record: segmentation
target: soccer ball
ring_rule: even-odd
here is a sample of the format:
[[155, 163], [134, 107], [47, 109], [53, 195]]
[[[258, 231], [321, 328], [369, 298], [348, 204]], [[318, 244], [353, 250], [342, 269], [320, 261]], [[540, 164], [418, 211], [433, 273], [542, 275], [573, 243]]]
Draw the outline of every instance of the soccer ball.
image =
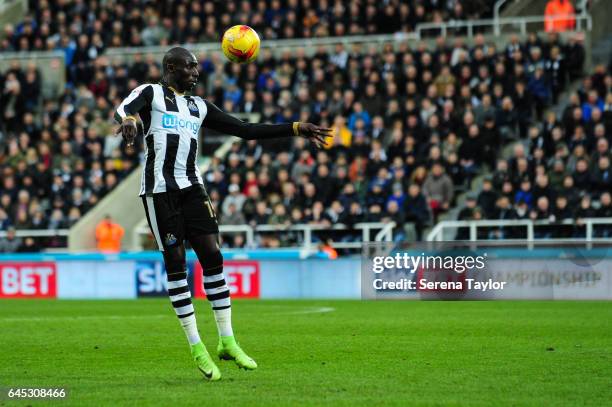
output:
[[249, 63], [256, 59], [259, 53], [260, 45], [260, 40], [258, 35], [255, 30], [248, 26], [244, 25], [237, 25], [228, 29], [224, 34], [222, 40], [222, 50], [227, 59], [235, 63]]

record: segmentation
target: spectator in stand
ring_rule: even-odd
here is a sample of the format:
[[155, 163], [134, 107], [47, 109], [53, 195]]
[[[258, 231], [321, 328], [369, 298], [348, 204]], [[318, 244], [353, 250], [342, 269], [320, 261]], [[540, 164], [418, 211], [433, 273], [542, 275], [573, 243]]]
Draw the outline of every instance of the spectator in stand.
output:
[[568, 44], [565, 51], [565, 59], [567, 62], [567, 67], [571, 82], [579, 78], [583, 75], [583, 68], [585, 57], [585, 51], [583, 46], [581, 37], [577, 36], [570, 36], [568, 40]]
[[460, 162], [463, 172], [466, 176], [466, 183], [469, 187], [472, 179], [480, 168], [483, 161], [484, 153], [484, 147], [483, 142], [480, 136], [480, 130], [477, 124], [471, 124], [468, 129], [467, 137], [463, 141], [458, 152], [459, 157], [461, 157]]
[[[496, 202], [496, 206], [495, 211], [493, 218], [501, 220], [513, 220], [519, 218], [508, 196], [506, 195], [500, 195]], [[513, 238], [514, 236], [512, 227], [502, 227], [504, 226], [491, 230], [489, 237], [493, 239], [500, 239]]]
[[[223, 224], [228, 225], [243, 225], [247, 223], [244, 214], [241, 212], [237, 211], [235, 202], [231, 202], [228, 206], [227, 211], [228, 209], [228, 214], [222, 216], [222, 220]], [[235, 233], [228, 233], [223, 235], [226, 236], [233, 240], [239, 234]]]
[[514, 199], [515, 203], [519, 204], [524, 203], [530, 209], [533, 205], [533, 195], [531, 187], [531, 182], [528, 178], [524, 178], [520, 183], [520, 187], [516, 194]]
[[573, 209], [568, 206], [568, 199], [563, 195], [558, 195], [555, 201], [554, 208], [552, 212], [557, 223], [557, 225], [553, 228], [551, 228], [552, 232], [552, 237], [559, 238], [571, 238], [573, 226], [563, 224], [564, 221], [571, 220], [573, 216]]
[[582, 105], [582, 116], [583, 120], [587, 121], [587, 122], [591, 120], [592, 114], [595, 108], [600, 110], [598, 111], [603, 111], [604, 105], [603, 99], [598, 96], [598, 92], [595, 90], [590, 90], [587, 95], [587, 99]]
[[393, 233], [393, 240], [397, 242], [405, 241], [406, 237], [403, 226], [405, 222], [404, 216], [400, 206], [398, 205], [397, 201], [389, 201], [386, 206], [384, 213], [381, 218], [381, 221], [385, 223], [394, 222], [396, 226]]
[[[600, 207], [597, 210], [595, 216], [605, 218], [612, 218], [612, 196], [610, 192], [606, 191], [600, 195], [599, 199], [600, 203]], [[596, 236], [603, 237], [607, 238], [612, 236], [612, 225], [595, 225], [595, 232]]]
[[26, 237], [23, 241], [23, 243], [17, 250], [18, 253], [36, 253], [41, 251], [41, 248], [38, 242], [32, 237]]
[[477, 198], [477, 202], [478, 206], [482, 209], [484, 217], [490, 219], [494, 218], [496, 209], [496, 203], [498, 198], [498, 194], [493, 188], [493, 184], [491, 178], [485, 178], [482, 185], [482, 189], [480, 193]]
[[548, 0], [544, 13], [545, 19], [545, 30], [549, 32], [562, 32], [572, 30], [575, 26], [575, 10], [570, 0]]
[[578, 238], [585, 238], [586, 228], [584, 221], [585, 218], [595, 217], [596, 213], [591, 204], [591, 197], [588, 195], [584, 195], [580, 201], [579, 207], [574, 211], [575, 224], [574, 228], [573, 237]]
[[439, 213], [447, 211], [452, 203], [454, 195], [454, 186], [452, 180], [444, 171], [444, 167], [439, 163], [435, 163], [432, 167], [431, 172], [427, 177], [423, 185], [423, 192], [433, 213], [434, 219], [436, 219]]
[[20, 247], [21, 247], [23, 242], [21, 238], [16, 236], [16, 231], [14, 227], [9, 227], [6, 232], [6, 237], [0, 240], [0, 253], [12, 253], [17, 252]]
[[[97, 225], [95, 234], [98, 250], [105, 253], [118, 253], [121, 249], [121, 241], [125, 233], [123, 227], [113, 221], [110, 215], [106, 215], [102, 221]], [[171, 239], [173, 236], [164, 236], [163, 239]]]
[[599, 157], [597, 166], [592, 172], [592, 176], [591, 180], [592, 184], [589, 190], [595, 193], [601, 193], [612, 190], [612, 173], [610, 167], [610, 158], [605, 155]]
[[238, 184], [231, 184], [228, 189], [229, 193], [228, 197], [223, 201], [222, 208], [222, 215], [226, 216], [230, 216], [232, 214], [229, 207], [233, 203], [235, 207], [235, 211], [241, 212], [243, 206], [246, 200], [245, 195], [240, 192], [240, 188]]
[[[475, 211], [478, 208], [477, 203], [477, 195], [471, 193], [466, 196], [465, 204], [464, 207], [460, 210], [457, 216], [457, 220], [473, 220]], [[470, 240], [470, 232], [468, 227], [462, 227], [457, 229], [457, 233], [455, 237], [456, 240]]]
[[422, 194], [420, 186], [417, 184], [411, 184], [408, 189], [408, 193], [404, 204], [405, 220], [408, 224], [408, 225], [413, 227], [417, 240], [421, 240], [422, 238], [423, 229], [431, 222], [431, 214], [430, 209], [427, 203], [426, 197]]
[[4, 208], [0, 206], [0, 231], [7, 231], [10, 226], [11, 222], [5, 209]]
[[[530, 211], [529, 216], [530, 219], [535, 221], [539, 220], [543, 220], [551, 222], [555, 222], [555, 215], [551, 210], [550, 203], [548, 197], [544, 196], [540, 196], [536, 201], [535, 207]], [[536, 226], [534, 232], [535, 238], [550, 238], [552, 235], [551, 227], [546, 225], [541, 226]]]

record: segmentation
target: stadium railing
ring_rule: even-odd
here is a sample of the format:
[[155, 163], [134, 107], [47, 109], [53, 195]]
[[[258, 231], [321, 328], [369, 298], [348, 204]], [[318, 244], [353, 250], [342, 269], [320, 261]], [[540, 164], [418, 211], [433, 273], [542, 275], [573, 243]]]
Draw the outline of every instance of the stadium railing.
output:
[[[299, 249], [308, 251], [316, 247], [316, 243], [314, 239], [314, 233], [318, 231], [348, 231], [353, 230], [361, 232], [361, 239], [354, 241], [333, 242], [332, 246], [336, 248], [345, 249], [360, 249], [363, 242], [371, 242], [392, 241], [395, 222], [362, 222], [349, 227], [343, 224], [337, 224], [330, 226], [306, 224], [297, 224], [288, 226], [282, 225], [257, 225], [254, 227], [250, 225], [219, 225], [220, 235], [226, 234], [243, 233], [245, 236], [245, 246], [248, 248], [256, 248], [256, 243], [255, 238], [256, 234], [278, 232], [276, 233], [297, 232], [303, 234], [302, 244]], [[133, 249], [139, 250], [143, 249], [142, 238], [150, 235], [149, 227], [141, 226], [134, 235]], [[379, 231], [374, 235], [374, 231]]]
[[[366, 222], [355, 224], [350, 228], [342, 224], [338, 224], [331, 226], [304, 224], [298, 224], [289, 226], [279, 225], [258, 225], [254, 227], [247, 225], [220, 225], [220, 234], [237, 233], [244, 233], [246, 246], [253, 249], [256, 245], [255, 240], [256, 233], [265, 233], [276, 232], [280, 233], [289, 232], [298, 232], [303, 234], [303, 244], [300, 249], [309, 250], [315, 246], [313, 232], [322, 231], [329, 231], [356, 230], [361, 232], [361, 240], [350, 242], [334, 242], [333, 246], [337, 248], [360, 248], [362, 242], [381, 241], [391, 241], [393, 236], [393, 230], [396, 225], [392, 222], [385, 223], [381, 222]], [[46, 237], [63, 237], [67, 238], [69, 235], [69, 229], [59, 229], [57, 230], [15, 230], [15, 236], [20, 238], [33, 237], [37, 238]], [[132, 246], [138, 250], [142, 250], [142, 236], [150, 236], [150, 232], [147, 226], [140, 226], [133, 236], [135, 240]], [[0, 238], [4, 238], [8, 235], [6, 231], [0, 231]], [[67, 248], [67, 240], [65, 245], [54, 247], [54, 249], [63, 249]], [[373, 232], [378, 231], [372, 240]]]
[[[518, 239], [504, 238], [503, 241], [515, 241], [533, 242], [539, 239], [535, 237], [535, 227], [540, 226], [560, 226], [567, 225], [569, 226], [578, 225], [574, 219], [568, 219], [561, 221], [537, 220], [524, 219], [520, 220], [447, 220], [437, 223], [426, 236], [426, 241], [435, 241], [454, 240], [455, 231], [459, 228], [469, 228], [469, 241], [478, 241], [478, 228], [522, 228], [526, 229], [526, 238]], [[572, 239], [589, 242], [611, 242], [612, 238], [599, 238], [594, 236], [594, 225], [612, 225], [612, 218], [584, 218], [581, 223], [585, 228], [585, 234], [584, 238]], [[556, 241], [562, 241], [568, 239], [546, 237], [545, 240]], [[451, 230], [452, 234], [448, 238], [449, 234], [444, 235], [446, 230]]]
[[[439, 23], [422, 23], [417, 25], [415, 32], [417, 39], [427, 37], [427, 31], [435, 31], [446, 37], [449, 31], [462, 29], [466, 29], [468, 37], [472, 38], [475, 34], [474, 28], [492, 29], [495, 36], [500, 36], [502, 28], [509, 27], [514, 29], [518, 27], [518, 32], [522, 35], [528, 34], [528, 24], [543, 24], [545, 20], [550, 19], [555, 20], [567, 20], [568, 16], [564, 15], [548, 16], [538, 15], [536, 16], [504, 17], [499, 17], [492, 19], [456, 20]], [[592, 27], [592, 16], [585, 12], [581, 14], [576, 14], [572, 16], [576, 22], [575, 31], [591, 31]]]
[[500, 17], [500, 13], [501, 9], [505, 4], [508, 0], [497, 0], [494, 5], [493, 8], [493, 19], [496, 21], [498, 21]]
[[[466, 34], [469, 39], [478, 33], [473, 28], [490, 29], [494, 35], [499, 36], [503, 27], [508, 27], [523, 35], [528, 34], [528, 24], [541, 24], [538, 31], [542, 30], [545, 19], [544, 15], [501, 17], [490, 19], [461, 20], [438, 23], [423, 23], [417, 24], [415, 31], [407, 33], [403, 32], [392, 34], [360, 35], [339, 37], [307, 38], [297, 39], [267, 40], [262, 42], [262, 48], [281, 52], [301, 48], [315, 52], [318, 47], [325, 46], [331, 47], [339, 43], [346, 45], [359, 44], [377, 44], [381, 45], [386, 43], [413, 40], [417, 41], [429, 37], [426, 32], [434, 30], [439, 34], [446, 37], [450, 30], [466, 29]], [[163, 55], [168, 47], [156, 46], [129, 48], [109, 48], [104, 55], [110, 57], [122, 57], [137, 54], [144, 54]], [[590, 14], [585, 12], [573, 16], [576, 21], [575, 31], [590, 31], [592, 27], [592, 19]], [[198, 52], [220, 52], [218, 43], [185, 44], [185, 47]], [[566, 20], [568, 16], [561, 15], [548, 17], [556, 20]]]
[[[15, 230], [15, 236], [19, 238], [51, 238], [49, 239], [58, 238], [62, 239], [56, 242], [51, 248], [46, 249], [46, 251], [65, 250], [68, 246], [68, 238], [70, 231], [69, 229], [22, 229], [18, 230]], [[7, 238], [8, 232], [4, 231], [0, 231], [0, 239]]]
[[[69, 233], [69, 229], [24, 229], [15, 231], [15, 236], [20, 238], [31, 237], [67, 237]], [[0, 231], [0, 238], [6, 238], [8, 233], [9, 232], [4, 231]]]

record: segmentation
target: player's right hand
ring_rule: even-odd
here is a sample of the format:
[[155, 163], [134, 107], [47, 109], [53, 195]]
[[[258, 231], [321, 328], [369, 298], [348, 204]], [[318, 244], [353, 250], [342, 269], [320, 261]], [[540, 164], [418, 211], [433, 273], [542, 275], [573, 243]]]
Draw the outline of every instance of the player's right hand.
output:
[[134, 146], [135, 139], [137, 132], [137, 127], [135, 119], [131, 118], [125, 118], [122, 122], [119, 128], [116, 133], [117, 134], [121, 133], [124, 140], [127, 148], [133, 148]]

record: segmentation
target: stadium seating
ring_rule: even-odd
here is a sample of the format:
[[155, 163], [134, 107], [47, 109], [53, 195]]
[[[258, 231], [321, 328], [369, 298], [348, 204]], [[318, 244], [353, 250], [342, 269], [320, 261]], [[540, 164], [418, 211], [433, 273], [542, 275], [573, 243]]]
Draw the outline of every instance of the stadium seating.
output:
[[[3, 91], [0, 97], [0, 112], [3, 121], [0, 127], [0, 170], [2, 174], [0, 185], [0, 230], [6, 230], [10, 227], [29, 230], [69, 228], [139, 164], [138, 154], [128, 152], [120, 146], [121, 138], [112, 136], [114, 129], [111, 119], [115, 99], [110, 97], [108, 88], [93, 80], [89, 84], [67, 89], [58, 100], [43, 100], [39, 92], [41, 80], [35, 67], [31, 66], [24, 70], [15, 66], [0, 74], [0, 87]], [[64, 246], [66, 242], [53, 238], [39, 242], [46, 246]]]
[[220, 2], [209, 0], [205, 2], [175, 1], [159, 1], [63, 2], [43, 1], [30, 2], [30, 10], [25, 19], [16, 25], [8, 24], [4, 27], [4, 39], [0, 44], [0, 50], [22, 51], [64, 49], [69, 65], [81, 62], [101, 53], [108, 47], [132, 47], [181, 43], [198, 43], [219, 40], [222, 32], [231, 25], [244, 24], [252, 26], [266, 39], [324, 37], [363, 34], [376, 34], [413, 31], [417, 23], [428, 21], [448, 21], [470, 19], [489, 16], [491, 12], [491, 2], [480, 0], [460, 1], [456, 2], [444, 1], [405, 2], [396, 0], [380, 3], [374, 0], [338, 2], [303, 0], [276, 0], [252, 2], [231, 0]]
[[[214, 201], [227, 224], [236, 224], [235, 212], [242, 212], [245, 222], [279, 224], [288, 222], [332, 225], [337, 223], [352, 224], [361, 221], [396, 221], [396, 238], [406, 238], [405, 224], [413, 225], [420, 239], [424, 228], [457, 204], [455, 193], [474, 190], [459, 214], [459, 219], [539, 219], [558, 220], [611, 215], [609, 191], [612, 181], [609, 174], [611, 105], [610, 76], [602, 65], [584, 79], [581, 88], [569, 95], [570, 102], [558, 116], [554, 111], [547, 112], [571, 80], [581, 76], [583, 49], [573, 38], [563, 44], [554, 34], [543, 40], [533, 36], [526, 43], [516, 44], [513, 37], [506, 49], [496, 50], [476, 39], [476, 46], [469, 49], [462, 47], [439, 48], [421, 52], [385, 52], [358, 58], [339, 47], [334, 54], [316, 56], [312, 61], [278, 61], [274, 73], [254, 84], [263, 100], [248, 104], [248, 110], [260, 112], [267, 121], [310, 120], [335, 127], [335, 144], [322, 152], [313, 152], [299, 140], [279, 150], [278, 142], [262, 149], [254, 143], [239, 143], [224, 163], [217, 161], [205, 176]], [[237, 91], [226, 93], [227, 86], [207, 89], [216, 102], [237, 113], [245, 110], [243, 91], [251, 86], [239, 69], [211, 72], [213, 84], [237, 84]], [[568, 237], [584, 234], [583, 226], [537, 229], [537, 237]], [[262, 238], [260, 245], [294, 244], [289, 233], [286, 238]], [[505, 231], [491, 228], [483, 238], [513, 237]], [[597, 227], [597, 236], [609, 236], [609, 227]], [[231, 213], [223, 203], [229, 198], [236, 204]], [[324, 241], [331, 232], [318, 234]], [[261, 203], [261, 195], [268, 198], [267, 204]], [[581, 171], [576, 164], [582, 157]], [[592, 110], [596, 114], [585, 117]]]

